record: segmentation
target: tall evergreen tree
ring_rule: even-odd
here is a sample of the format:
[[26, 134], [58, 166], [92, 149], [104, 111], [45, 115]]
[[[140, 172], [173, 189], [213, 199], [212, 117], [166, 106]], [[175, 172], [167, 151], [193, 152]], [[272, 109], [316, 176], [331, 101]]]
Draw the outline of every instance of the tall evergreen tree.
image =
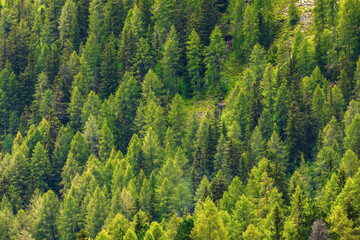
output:
[[102, 54], [101, 72], [101, 76], [102, 78], [100, 84], [100, 95], [102, 99], [103, 99], [107, 98], [110, 94], [115, 93], [117, 88], [118, 88], [118, 65], [116, 61], [116, 48], [115, 35], [111, 34], [105, 46], [105, 48]]
[[196, 92], [200, 92], [202, 85], [202, 75], [204, 71], [203, 67], [202, 58], [202, 47], [201, 43], [200, 38], [196, 31], [193, 29], [189, 37], [189, 39], [186, 46], [187, 52], [186, 53], [188, 62], [187, 63], [187, 70], [189, 75], [191, 86], [191, 91], [195, 94]]
[[205, 59], [204, 61], [206, 65], [206, 69], [205, 76], [208, 86], [213, 89], [220, 85], [220, 73], [222, 69], [226, 51], [226, 46], [221, 33], [220, 28], [216, 26], [210, 37], [210, 44], [205, 50]]
[[164, 45], [163, 56], [161, 62], [163, 70], [163, 76], [165, 81], [165, 85], [166, 85], [172, 97], [173, 96], [178, 92], [178, 79], [177, 72], [179, 68], [179, 60], [180, 56], [179, 47], [179, 42], [178, 35], [174, 26], [172, 26], [169, 33], [167, 37], [167, 40]]

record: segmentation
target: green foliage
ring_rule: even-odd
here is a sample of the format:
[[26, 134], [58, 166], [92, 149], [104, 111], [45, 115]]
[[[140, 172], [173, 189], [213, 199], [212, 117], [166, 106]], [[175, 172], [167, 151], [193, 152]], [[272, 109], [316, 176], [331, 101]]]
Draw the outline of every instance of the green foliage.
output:
[[204, 61], [206, 65], [206, 70], [205, 74], [206, 82], [208, 86], [210, 89], [214, 89], [218, 86], [220, 86], [220, 73], [222, 69], [225, 56], [226, 46], [224, 40], [223, 42], [222, 34], [219, 28], [218, 29], [217, 25], [211, 34], [210, 39], [210, 44], [205, 50], [205, 57]]
[[0, 239], [252, 239], [357, 239], [360, 213], [360, 162], [360, 109], [359, 100], [360, 78], [359, 3], [355, 0], [315, 0], [313, 6], [309, 2], [257, 0], [250, 1], [236, 0], [71, 0], [21, 1], [1, 1], [0, 14], [0, 170]]

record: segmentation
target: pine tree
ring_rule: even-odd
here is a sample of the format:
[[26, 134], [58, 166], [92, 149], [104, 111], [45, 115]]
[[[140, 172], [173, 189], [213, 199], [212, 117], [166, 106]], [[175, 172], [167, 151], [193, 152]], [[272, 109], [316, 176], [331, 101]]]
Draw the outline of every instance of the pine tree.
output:
[[125, 235], [124, 238], [124, 240], [138, 240], [138, 237], [137, 236], [132, 229], [128, 229], [128, 230]]
[[83, 127], [88, 120], [90, 116], [91, 114], [97, 120], [100, 114], [101, 105], [101, 101], [99, 98], [99, 96], [92, 91], [88, 94], [88, 95], [86, 100], [83, 106], [81, 116], [81, 122]]
[[88, 24], [89, 22], [88, 29], [88, 36], [92, 33], [94, 33], [99, 40], [103, 36], [100, 36], [104, 33], [105, 35], [104, 26], [104, 15], [105, 5], [102, 1], [98, 0], [94, 0], [90, 1], [89, 9], [89, 13]]
[[209, 38], [211, 34], [212, 30], [213, 31], [218, 19], [218, 11], [215, 4], [216, 2], [213, 0], [208, 1], [204, 0], [200, 0], [193, 8], [192, 10], [190, 22], [190, 27], [196, 30], [199, 34], [201, 41], [202, 45], [208, 45], [209, 43]]
[[86, 39], [88, 35], [87, 34], [89, 23], [89, 10], [90, 0], [77, 0], [76, 3], [76, 18], [78, 26], [79, 42], [85, 42]]
[[267, 108], [265, 108], [262, 113], [259, 119], [259, 128], [261, 133], [264, 140], [269, 140], [273, 132], [273, 117], [271, 113], [269, 112]]
[[244, 19], [243, 26], [241, 30], [241, 35], [239, 37], [239, 41], [241, 45], [241, 56], [245, 58], [249, 56], [250, 52], [258, 41], [259, 35], [258, 20], [255, 8], [253, 4], [248, 4], [246, 6], [243, 19]]
[[205, 50], [205, 59], [204, 61], [206, 65], [206, 69], [205, 76], [207, 85], [208, 84], [209, 88], [214, 89], [218, 86], [220, 86], [220, 73], [222, 69], [226, 51], [226, 46], [221, 33], [220, 29], [217, 25], [211, 34], [210, 39], [210, 44]]
[[118, 239], [122, 239], [125, 235], [127, 231], [130, 227], [129, 221], [122, 215], [119, 212], [112, 220], [108, 228], [109, 235], [113, 238]]
[[161, 61], [163, 73], [163, 77], [165, 80], [165, 84], [167, 87], [169, 91], [171, 96], [174, 96], [178, 91], [178, 78], [177, 73], [179, 66], [179, 60], [180, 56], [179, 47], [179, 39], [178, 34], [174, 26], [172, 26], [169, 33], [167, 37], [167, 41], [165, 42], [164, 47], [163, 54], [162, 52], [163, 57]]
[[104, 162], [110, 157], [111, 153], [114, 148], [115, 144], [114, 141], [114, 137], [111, 131], [105, 122], [103, 125], [100, 135], [99, 148], [99, 153], [100, 159]]
[[70, 114], [70, 125], [74, 132], [75, 131], [79, 131], [81, 128], [81, 111], [83, 107], [83, 99], [78, 87], [75, 86], [72, 92], [71, 96], [71, 100], [69, 104], [68, 111], [67, 109], [69, 116]]
[[100, 132], [95, 118], [91, 115], [90, 115], [88, 120], [85, 125], [84, 136], [90, 147], [90, 149], [92, 153], [97, 155], [98, 153], [99, 148]]
[[279, 134], [282, 139], [284, 139], [286, 126], [287, 126], [288, 116], [289, 94], [287, 88], [282, 84], [278, 90], [275, 100], [274, 107], [274, 112], [273, 119], [277, 126]]
[[223, 164], [225, 155], [226, 147], [226, 140], [223, 134], [221, 134], [219, 139], [218, 142], [216, 149], [215, 161], [214, 168], [215, 172], [217, 172], [222, 169]]
[[148, 39], [146, 38], [141, 37], [138, 42], [137, 45], [137, 50], [135, 55], [134, 64], [132, 70], [137, 79], [143, 79], [150, 69], [154, 66], [154, 62], [151, 45]]
[[253, 225], [255, 224], [250, 224], [246, 230], [242, 235], [243, 235], [243, 239], [246, 240], [257, 239], [261, 239], [262, 235], [260, 231]]
[[108, 235], [107, 231], [103, 230], [100, 232], [99, 232], [95, 239], [96, 240], [111, 240], [111, 238], [109, 234]]
[[[154, 0], [151, 11], [152, 15], [152, 20], [154, 23], [154, 34], [156, 34], [156, 38], [158, 38], [158, 43], [163, 43], [166, 36], [166, 34], [170, 29], [174, 22], [174, 17], [175, 5], [173, 0]], [[154, 48], [158, 49], [158, 47], [156, 43]]]
[[304, 114], [300, 110], [296, 102], [292, 102], [290, 107], [288, 115], [289, 117], [287, 121], [286, 134], [286, 141], [289, 148], [289, 169], [291, 173], [299, 163], [300, 159], [301, 152], [305, 154], [306, 144], [305, 133], [304, 129], [305, 129], [304, 123], [305, 124]]
[[360, 115], [358, 114], [356, 114], [350, 125], [346, 127], [345, 132], [344, 145], [346, 149], [350, 149], [353, 151], [359, 156], [360, 152], [359, 144], [360, 144], [359, 132], [360, 128], [359, 129], [360, 123]]
[[357, 59], [360, 51], [359, 44], [358, 36], [359, 32], [358, 28], [359, 26], [359, 3], [355, 1], [351, 0], [346, 0], [348, 1], [344, 1], [340, 4], [339, 11], [339, 17], [337, 29], [338, 29], [338, 40], [340, 49], [344, 51], [346, 57], [351, 61], [355, 62]]
[[64, 167], [62, 169], [61, 177], [62, 179], [60, 184], [63, 186], [62, 192], [66, 192], [70, 189], [71, 185], [72, 182], [76, 175], [81, 173], [81, 168], [79, 163], [74, 157], [72, 153], [69, 153], [65, 165], [64, 163]]
[[324, 128], [330, 117], [329, 114], [329, 106], [327, 102], [326, 101], [326, 97], [322, 88], [318, 85], [314, 92], [313, 97], [311, 108], [311, 113], [315, 130], [314, 134], [315, 136], [319, 135], [317, 134], [320, 129]]
[[347, 177], [351, 177], [355, 176], [355, 175], [358, 170], [360, 166], [358, 157], [356, 155], [352, 150], [348, 149], [341, 160], [340, 168], [344, 171]]
[[189, 37], [186, 48], [186, 54], [188, 62], [187, 63], [187, 70], [189, 75], [191, 86], [191, 90], [193, 94], [199, 93], [202, 87], [202, 76], [204, 71], [202, 55], [202, 48], [203, 48], [201, 44], [200, 37], [194, 29], [193, 29]]
[[106, 4], [104, 12], [104, 23], [105, 31], [107, 36], [111, 34], [113, 32], [115, 36], [119, 36], [120, 33], [123, 28], [125, 19], [126, 17], [126, 12], [124, 12], [124, 2], [121, 0], [111, 0], [106, 2]]
[[34, 180], [34, 187], [39, 189], [45, 192], [49, 189], [49, 183], [51, 175], [50, 161], [49, 160], [46, 152], [43, 146], [39, 141], [36, 145], [32, 155], [31, 161], [31, 165], [32, 177]]
[[161, 156], [162, 158], [162, 149], [161, 149], [157, 134], [153, 130], [150, 126], [146, 132], [143, 142], [142, 149], [144, 157], [145, 168], [143, 169], [146, 175], [150, 175], [150, 174], [154, 168], [157, 168], [161, 166], [162, 161]]
[[19, 76], [20, 73], [24, 72], [28, 62], [29, 44], [29, 30], [26, 22], [22, 19], [20, 22], [11, 26], [11, 30], [7, 39], [7, 46], [8, 59], [11, 65], [16, 76]]
[[114, 100], [114, 113], [113, 113], [116, 117], [114, 126], [117, 131], [114, 132], [115, 142], [117, 147], [123, 152], [125, 152], [127, 144], [131, 138], [133, 133], [132, 129], [134, 129], [134, 121], [136, 114], [137, 100], [140, 96], [140, 88], [136, 79], [129, 74], [125, 74], [123, 77], [123, 81], [120, 85], [115, 95]]
[[119, 46], [119, 53], [118, 57], [121, 64], [119, 68], [119, 72], [120, 76], [126, 72], [130, 72], [133, 66], [135, 58], [136, 51], [136, 47], [135, 30], [132, 25], [133, 10], [131, 9], [128, 13], [126, 18], [124, 27], [121, 34], [121, 40]]
[[154, 94], [159, 100], [163, 99], [164, 92], [164, 88], [163, 84], [156, 73], [155, 73], [151, 68], [145, 76], [142, 85], [142, 96], [145, 100], [146, 99], [152, 94]]
[[91, 197], [87, 206], [86, 223], [86, 229], [89, 233], [92, 238], [95, 238], [98, 232], [100, 232], [101, 228], [103, 225], [106, 218], [107, 213], [106, 204], [106, 197], [104, 192], [98, 187], [97, 187], [92, 197]]
[[71, 142], [71, 147], [69, 153], [70, 154], [71, 153], [75, 159], [79, 162], [80, 166], [85, 166], [88, 159], [90, 155], [90, 152], [89, 145], [86, 140], [82, 133], [78, 132], [77, 132]]
[[[28, 202], [30, 198], [30, 194], [33, 190], [32, 181], [31, 167], [28, 161], [23, 154], [19, 150], [13, 154], [10, 163], [5, 172], [4, 175], [8, 180], [10, 186], [6, 186], [9, 188], [8, 193], [10, 196], [10, 201], [15, 211], [16, 211], [24, 207]], [[12, 188], [13, 191], [12, 194], [10, 193]]]
[[41, 199], [40, 206], [35, 206], [37, 210], [33, 219], [34, 229], [33, 237], [37, 239], [57, 239], [58, 235], [57, 226], [57, 218], [60, 204], [57, 196], [53, 191], [49, 190], [48, 192], [44, 193]]
[[115, 36], [111, 34], [105, 46], [104, 50], [102, 54], [101, 72], [101, 76], [102, 78], [100, 84], [100, 95], [102, 99], [108, 98], [110, 94], [115, 93], [117, 88], [118, 88], [118, 66], [116, 62], [117, 57], [116, 53], [116, 49]]
[[184, 109], [184, 102], [180, 95], [176, 94], [174, 98], [172, 100], [170, 106], [170, 110], [168, 114], [168, 119], [170, 127], [171, 126], [174, 138], [175, 138], [176, 144], [179, 147], [184, 136], [184, 126], [186, 121], [185, 117], [186, 117]]
[[74, 24], [76, 20], [76, 7], [74, 1], [70, 0], [67, 0], [62, 8], [61, 13], [61, 15], [59, 19], [59, 37], [62, 44], [63, 44], [68, 40], [72, 40], [74, 36], [72, 36], [72, 31], [74, 27]]
[[194, 227], [191, 234], [192, 238], [199, 239], [214, 239], [227, 238], [228, 232], [226, 228], [214, 203], [208, 197], [203, 204], [201, 203], [197, 204], [195, 211], [196, 212], [196, 216], [194, 220]]
[[129, 144], [129, 145], [126, 157], [128, 162], [131, 164], [136, 173], [139, 173], [141, 169], [146, 170], [147, 170], [147, 166], [145, 166], [144, 155], [144, 154], [141, 147], [142, 146], [141, 142], [139, 138], [136, 134], [134, 134]]
[[229, 139], [226, 144], [225, 148], [223, 165], [222, 167], [227, 180], [231, 181], [234, 177], [239, 176], [240, 160], [240, 151], [239, 146], [240, 148], [239, 142], [238, 142], [234, 139]]
[[332, 212], [331, 216], [330, 217], [331, 222], [334, 223], [334, 224], [330, 230], [330, 232], [336, 234], [336, 236], [340, 239], [349, 239], [349, 240], [353, 239], [357, 239], [357, 235], [354, 228], [353, 229], [354, 224], [353, 221], [346, 216], [346, 212], [344, 211], [343, 207], [339, 206], [336, 206]]

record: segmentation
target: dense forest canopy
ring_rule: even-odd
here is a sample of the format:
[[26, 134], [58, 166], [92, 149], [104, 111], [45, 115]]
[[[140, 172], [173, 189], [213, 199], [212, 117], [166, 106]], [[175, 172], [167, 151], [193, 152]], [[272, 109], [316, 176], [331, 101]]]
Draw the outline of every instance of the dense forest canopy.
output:
[[103, 240], [196, 240], [233, 239], [246, 240], [269, 239], [351, 240], [360, 238], [360, 60], [360, 2], [355, 0], [65, 0], [0, 0], [0, 240], [86, 239]]

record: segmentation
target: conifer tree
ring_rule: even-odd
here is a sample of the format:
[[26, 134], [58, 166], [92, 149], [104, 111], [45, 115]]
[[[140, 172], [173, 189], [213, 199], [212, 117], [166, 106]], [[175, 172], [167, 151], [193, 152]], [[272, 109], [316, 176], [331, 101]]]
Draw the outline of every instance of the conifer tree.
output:
[[205, 57], [204, 61], [206, 65], [206, 69], [205, 76], [207, 85], [208, 84], [209, 88], [214, 89], [218, 86], [220, 86], [220, 73], [222, 69], [226, 51], [226, 46], [221, 33], [220, 29], [217, 25], [212, 32], [210, 38], [210, 44], [205, 50]]
[[285, 86], [285, 85], [282, 84], [278, 90], [275, 100], [274, 107], [274, 113], [273, 117], [278, 129], [279, 134], [282, 139], [284, 139], [286, 126], [287, 126], [288, 116], [289, 95], [288, 91]]
[[137, 45], [136, 47], [135, 30], [137, 29], [133, 29], [132, 24], [133, 11], [131, 8], [128, 13], [126, 18], [124, 27], [121, 34], [121, 40], [119, 46], [119, 60], [121, 64], [119, 68], [119, 72], [120, 76], [126, 72], [130, 72], [133, 66], [135, 58], [136, 50]]
[[216, 7], [216, 1], [212, 0], [208, 1], [204, 0], [200, 0], [197, 4], [192, 11], [190, 22], [190, 27], [195, 29], [199, 34], [201, 41], [202, 45], [208, 45], [210, 41], [209, 42], [209, 38], [217, 22], [218, 18], [219, 15], [218, 10]]
[[135, 134], [134, 134], [129, 144], [129, 145], [126, 157], [128, 162], [130, 163], [135, 171], [135, 173], [139, 173], [141, 169], [142, 169], [147, 172], [149, 166], [145, 165], [146, 163], [144, 160], [144, 154], [141, 147], [142, 147], [141, 141], [140, 141], [139, 137]]
[[358, 133], [360, 130], [360, 115], [358, 114], [356, 114], [350, 125], [346, 127], [345, 132], [344, 145], [346, 149], [350, 149], [353, 151], [359, 156], [360, 152], [359, 148], [360, 140], [359, 133]]
[[353, 221], [346, 216], [346, 212], [344, 211], [343, 207], [339, 206], [336, 206], [332, 212], [330, 219], [334, 224], [333, 226], [330, 230], [330, 232], [336, 234], [336, 236], [340, 239], [357, 239], [357, 235], [354, 228], [353, 229], [354, 224]]
[[137, 45], [137, 50], [135, 55], [134, 64], [132, 70], [137, 79], [143, 79], [144, 77], [148, 72], [154, 65], [153, 58], [152, 49], [148, 39], [146, 38], [141, 37], [138, 42]]
[[198, 203], [195, 210], [196, 216], [194, 220], [194, 227], [191, 234], [192, 238], [199, 239], [210, 239], [223, 238], [227, 238], [228, 231], [227, 230], [214, 203], [212, 202], [210, 198], [207, 198], [204, 203]]
[[70, 189], [71, 185], [72, 182], [76, 175], [81, 173], [81, 168], [78, 161], [75, 159], [72, 153], [69, 153], [65, 164], [62, 170], [61, 177], [62, 179], [60, 184], [63, 186], [62, 192], [66, 192]]
[[75, 3], [71, 0], [67, 0], [62, 8], [61, 15], [59, 19], [59, 28], [60, 40], [63, 45], [67, 39], [72, 40], [73, 40], [72, 31], [74, 27], [74, 24], [76, 20], [76, 8]]
[[101, 228], [103, 225], [106, 218], [107, 211], [106, 206], [106, 197], [104, 192], [98, 187], [97, 187], [87, 206], [86, 223], [86, 229], [89, 233], [92, 238], [95, 238], [98, 232], [100, 232]]
[[203, 48], [201, 44], [200, 38], [196, 31], [193, 29], [189, 37], [186, 48], [186, 53], [188, 62], [187, 63], [187, 69], [189, 76], [191, 85], [191, 89], [192, 93], [199, 93], [201, 89], [202, 85], [202, 75], [204, 71], [203, 66], [202, 52], [202, 48]]
[[116, 50], [115, 35], [111, 34], [105, 46], [104, 50], [102, 54], [101, 72], [101, 77], [102, 77], [100, 85], [100, 95], [102, 99], [103, 99], [107, 98], [110, 94], [115, 93], [115, 92], [118, 87], [118, 66], [116, 62], [117, 55], [116, 54]]
[[89, 35], [93, 32], [99, 40], [101, 38], [101, 34], [105, 33], [104, 28], [104, 17], [105, 5], [102, 1], [98, 0], [91, 0], [89, 6], [89, 14], [88, 23], [89, 23], [88, 27], [88, 31]]
[[138, 237], [137, 236], [132, 229], [128, 229], [124, 237], [124, 240], [138, 240]]
[[113, 219], [108, 228], [109, 235], [113, 238], [118, 239], [120, 239], [124, 237], [127, 231], [130, 227], [129, 221], [122, 215], [119, 212]]
[[82, 109], [81, 118], [81, 122], [83, 125], [83, 127], [88, 120], [90, 116], [91, 114], [97, 120], [100, 114], [101, 105], [101, 101], [99, 98], [99, 96], [92, 91], [88, 94], [86, 101], [85, 101]]
[[[30, 194], [33, 189], [32, 182], [32, 177], [30, 164], [23, 154], [19, 150], [13, 154], [11, 159], [10, 164], [4, 173], [9, 182], [10, 186], [6, 186], [14, 191], [10, 194], [10, 201], [13, 207], [16, 211], [25, 206], [28, 202], [30, 198]], [[9, 189], [9, 194], [11, 191]]]
[[356, 173], [358, 170], [360, 166], [358, 157], [356, 155], [352, 150], [348, 149], [341, 160], [340, 168], [344, 171], [347, 177], [353, 177]]
[[86, 140], [82, 133], [78, 132], [77, 132], [71, 142], [71, 147], [69, 153], [70, 154], [71, 153], [75, 159], [79, 162], [80, 166], [85, 166], [88, 159], [90, 155], [90, 152], [89, 145]]
[[129, 74], [125, 74], [119, 87], [115, 95], [114, 100], [114, 113], [113, 113], [116, 117], [115, 122], [115, 126], [117, 130], [114, 132], [115, 142], [122, 152], [125, 152], [127, 143], [131, 138], [133, 133], [132, 130], [134, 127], [134, 121], [136, 114], [137, 100], [140, 96], [140, 88], [136, 79]]
[[304, 115], [300, 110], [296, 102], [292, 102], [290, 107], [288, 115], [290, 116], [287, 121], [286, 134], [286, 141], [289, 147], [289, 168], [290, 172], [294, 170], [298, 163], [299, 165], [301, 152], [305, 154], [306, 143], [304, 127], [305, 122]]
[[115, 36], [119, 36], [123, 28], [125, 19], [126, 17], [126, 13], [124, 10], [124, 2], [121, 0], [109, 0], [111, 1], [107, 1], [104, 10], [104, 24], [105, 32], [107, 36], [111, 34], [113, 32]]
[[98, 154], [99, 148], [100, 133], [96, 120], [92, 114], [91, 113], [87, 121], [84, 128], [84, 136], [86, 140], [89, 145], [91, 152], [96, 155]]
[[170, 106], [170, 110], [168, 114], [168, 120], [173, 132], [174, 137], [176, 142], [176, 145], [179, 146], [181, 145], [181, 140], [183, 139], [184, 133], [184, 126], [186, 121], [185, 117], [184, 104], [183, 100], [179, 94], [176, 94], [174, 98], [172, 100]]
[[179, 47], [179, 39], [178, 34], [174, 26], [171, 26], [170, 32], [169, 33], [167, 37], [167, 40], [164, 45], [164, 49], [162, 54], [163, 56], [161, 62], [163, 70], [163, 77], [165, 80], [165, 84], [170, 93], [171, 96], [174, 96], [178, 91], [178, 78], [177, 73], [179, 66], [179, 60], [180, 56]]
[[79, 90], [77, 86], [76, 85], [72, 91], [71, 98], [71, 100], [69, 104], [68, 110], [67, 110], [70, 116], [70, 125], [74, 131], [79, 131], [81, 128], [81, 111], [83, 107], [83, 99]]
[[34, 180], [34, 187], [39, 189], [45, 192], [45, 191], [49, 189], [49, 182], [51, 175], [51, 168], [49, 160], [46, 152], [43, 146], [40, 142], [38, 142], [35, 147], [32, 156], [31, 161], [31, 165], [32, 177]]
[[225, 148], [223, 166], [222, 166], [224, 173], [225, 176], [228, 181], [231, 181], [234, 177], [239, 176], [240, 160], [240, 151], [239, 146], [240, 148], [239, 142], [235, 140], [237, 139], [232, 139], [230, 138], [227, 142]]
[[339, 7], [339, 14], [338, 27], [337, 25], [339, 36], [338, 34], [338, 39], [340, 47], [344, 52], [347, 58], [351, 61], [356, 61], [360, 51], [359, 46], [358, 36], [359, 30], [358, 31], [359, 17], [359, 3], [352, 0], [342, 1]]
[[[158, 38], [159, 43], [165, 42], [164, 41], [166, 34], [174, 23], [174, 21], [175, 1], [171, 0], [155, 0], [152, 6], [151, 12], [153, 16], [152, 15], [152, 20], [154, 23], [154, 31], [157, 36], [155, 37]], [[155, 43], [155, 47], [161, 47], [156, 45]]]
[[103, 125], [100, 135], [99, 148], [99, 153], [100, 159], [104, 162], [110, 157], [111, 153], [115, 146], [114, 139], [113, 135], [111, 131], [105, 122]]
[[60, 206], [58, 198], [53, 191], [49, 190], [48, 192], [44, 193], [40, 202], [40, 206], [34, 206], [39, 210], [35, 213], [34, 220], [34, 230], [33, 237], [40, 239], [57, 239], [58, 234], [57, 227], [57, 219], [59, 207]]

